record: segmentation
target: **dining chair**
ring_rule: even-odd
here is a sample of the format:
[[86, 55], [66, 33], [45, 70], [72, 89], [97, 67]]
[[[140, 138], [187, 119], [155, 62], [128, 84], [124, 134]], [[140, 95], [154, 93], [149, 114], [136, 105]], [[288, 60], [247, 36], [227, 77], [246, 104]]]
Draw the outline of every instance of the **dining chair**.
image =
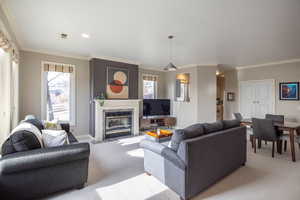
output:
[[[271, 119], [274, 123], [283, 124], [284, 124], [284, 115], [278, 115], [270, 114], [266, 114], [265, 117], [267, 119]], [[289, 139], [289, 135], [284, 135], [284, 132], [281, 130], [276, 129], [276, 132], [278, 136], [281, 136], [284, 142], [284, 151], [288, 150], [287, 149], [287, 140]], [[281, 148], [280, 151], [281, 152], [282, 152]]]
[[[250, 140], [250, 142], [253, 149], [254, 147], [253, 140], [253, 136], [252, 127], [250, 126], [246, 126], [247, 128], [247, 133], [249, 134]], [[241, 113], [233, 113], [234, 118], [237, 120], [242, 121], [243, 119], [243, 115], [242, 117]]]
[[243, 118], [241, 114], [242, 113], [233, 113], [234, 116], [236, 120], [237, 120], [241, 121]]
[[[272, 157], [274, 157], [275, 142], [281, 144], [281, 137], [277, 135], [277, 131], [275, 126], [273, 120], [269, 119], [264, 119], [252, 118], [252, 123], [254, 138], [254, 153], [256, 153], [256, 139], [260, 140], [271, 141], [272, 143]], [[277, 148], [281, 148], [280, 145], [277, 145]]]

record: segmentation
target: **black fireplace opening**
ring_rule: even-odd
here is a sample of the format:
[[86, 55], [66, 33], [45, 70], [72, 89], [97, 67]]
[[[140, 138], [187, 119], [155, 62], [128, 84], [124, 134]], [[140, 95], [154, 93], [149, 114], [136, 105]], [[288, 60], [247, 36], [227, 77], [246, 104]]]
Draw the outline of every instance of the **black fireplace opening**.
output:
[[105, 111], [104, 114], [104, 133], [105, 139], [127, 136], [132, 135], [133, 129], [133, 111], [131, 110], [121, 110], [117, 111]]

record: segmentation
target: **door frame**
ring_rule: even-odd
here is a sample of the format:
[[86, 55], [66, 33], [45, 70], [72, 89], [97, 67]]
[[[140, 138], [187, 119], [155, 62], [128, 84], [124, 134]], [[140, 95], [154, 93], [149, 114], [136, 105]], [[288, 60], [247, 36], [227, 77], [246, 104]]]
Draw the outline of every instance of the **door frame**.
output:
[[273, 103], [272, 110], [273, 114], [276, 114], [277, 110], [276, 112], [276, 80], [274, 79], [263, 79], [259, 80], [253, 80], [239, 81], [238, 88], [238, 94], [239, 92], [238, 99], [238, 108], [240, 113], [241, 111], [241, 84], [244, 83], [259, 82], [268, 81], [272, 82], [273, 97], [272, 100], [273, 98]]

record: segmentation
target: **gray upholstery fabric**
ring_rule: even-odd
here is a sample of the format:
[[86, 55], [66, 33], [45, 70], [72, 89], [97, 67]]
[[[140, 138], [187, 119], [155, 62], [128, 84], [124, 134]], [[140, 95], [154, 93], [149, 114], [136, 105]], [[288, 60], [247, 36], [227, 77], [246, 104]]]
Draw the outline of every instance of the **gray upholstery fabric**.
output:
[[[265, 117], [266, 119], [270, 119], [274, 121], [272, 122], [284, 124], [284, 115], [280, 115], [266, 114]], [[278, 128], [276, 128], [276, 131], [278, 136], [283, 134], [283, 131], [282, 130], [278, 130]]]
[[270, 119], [264, 119], [252, 118], [253, 133], [256, 138], [269, 141], [274, 141], [279, 139], [277, 133], [276, 129], [274, 125], [274, 121]]
[[170, 148], [175, 151], [177, 151], [179, 147], [180, 142], [183, 140], [184, 140], [184, 130], [182, 129], [178, 129], [174, 131], [172, 136], [171, 139], [170, 144]]
[[242, 113], [233, 113], [233, 114], [235, 118], [235, 119], [240, 121], [244, 119], [243, 118], [241, 114]]
[[222, 121], [216, 121], [218, 122], [210, 123], [205, 123], [203, 124], [204, 130], [206, 134], [218, 131], [221, 131], [223, 129], [223, 125]]
[[175, 151], [177, 151], [179, 146], [180, 142], [186, 139], [197, 137], [201, 136], [205, 134], [203, 125], [201, 124], [195, 124], [183, 129], [179, 129], [175, 130], [172, 136], [171, 141], [171, 148]]
[[185, 135], [186, 135], [185, 138], [186, 139], [197, 137], [205, 134], [204, 128], [203, 124], [197, 123], [199, 124], [196, 124], [189, 126], [184, 129]]
[[284, 121], [284, 115], [280, 115], [266, 114], [265, 117], [266, 119], [270, 119], [277, 123], [282, 123], [283, 125]]
[[[12, 200], [17, 199], [34, 199], [44, 197], [49, 194], [63, 190], [80, 187], [83, 187], [87, 180], [88, 172], [88, 167], [90, 148], [88, 143], [75, 143], [59, 147], [43, 148], [16, 153], [3, 156], [0, 160], [0, 189], [1, 199], [8, 199]], [[70, 132], [69, 136], [74, 137]]]
[[[179, 164], [169, 157], [173, 158], [174, 154], [167, 155], [166, 146], [152, 142], [147, 142], [147, 145], [141, 144], [145, 151], [144, 164], [145, 171], [149, 172], [155, 177], [156, 177], [173, 190], [183, 199], [190, 199], [236, 169], [245, 164], [246, 160], [246, 127], [236, 127], [224, 130], [197, 137], [192, 138], [181, 141], [177, 153], [176, 161], [180, 160], [185, 166], [185, 168], [181, 168]], [[175, 152], [170, 149], [168, 152]], [[216, 127], [220, 127], [219, 123]]]
[[167, 160], [168, 160], [181, 169], [185, 169], [185, 165], [184, 163], [179, 157], [175, 151], [166, 146], [161, 144], [154, 141], [147, 140], [143, 140], [142, 142], [141, 140], [140, 146], [145, 149], [149, 150], [155, 153], [160, 155]]
[[222, 121], [223, 125], [223, 129], [227, 129], [236, 127], [240, 126], [240, 121], [238, 120], [224, 120]]

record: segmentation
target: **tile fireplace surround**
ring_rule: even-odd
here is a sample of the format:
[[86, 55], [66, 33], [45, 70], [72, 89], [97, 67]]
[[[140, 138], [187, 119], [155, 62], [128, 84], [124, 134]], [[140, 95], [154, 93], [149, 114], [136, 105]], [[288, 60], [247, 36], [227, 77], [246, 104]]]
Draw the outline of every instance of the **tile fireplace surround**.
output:
[[128, 100], [104, 100], [104, 105], [100, 107], [100, 104], [99, 100], [95, 100], [95, 138], [94, 136], [95, 142], [100, 142], [104, 140], [105, 129], [104, 124], [104, 117], [105, 111], [109, 111], [110, 112], [114, 110], [117, 112], [124, 110], [131, 110], [133, 111], [133, 115], [132, 119], [133, 121], [132, 134], [135, 135], [139, 135], [139, 114], [140, 104], [141, 100], [137, 99], [132, 99]]

